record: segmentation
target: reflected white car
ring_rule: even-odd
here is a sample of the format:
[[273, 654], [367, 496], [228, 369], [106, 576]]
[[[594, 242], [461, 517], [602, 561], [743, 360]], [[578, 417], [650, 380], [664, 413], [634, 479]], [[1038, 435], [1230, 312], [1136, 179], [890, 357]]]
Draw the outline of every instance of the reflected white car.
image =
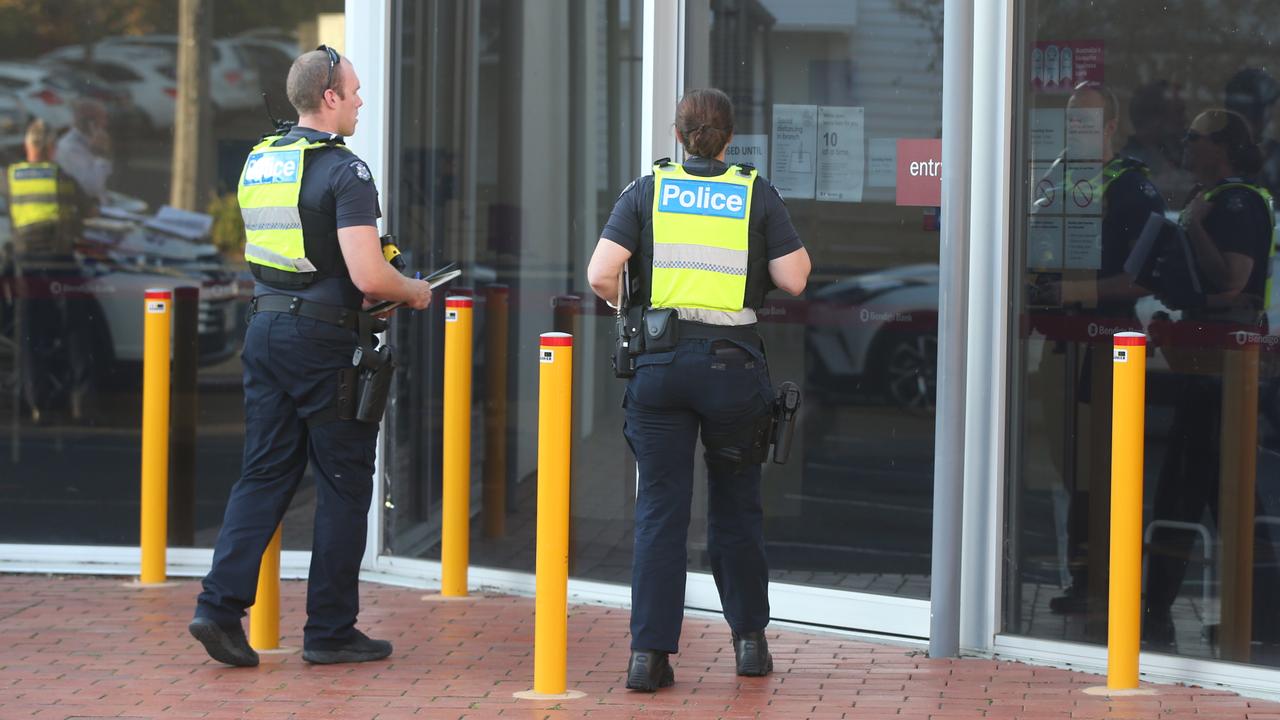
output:
[[55, 69], [34, 63], [0, 62], [0, 91], [11, 93], [17, 96], [28, 113], [43, 120], [50, 126], [58, 130], [70, 127], [72, 120], [71, 102], [77, 97], [70, 88], [60, 86]]
[[938, 288], [938, 267], [932, 263], [884, 269], [833, 283], [810, 293], [806, 335], [807, 381], [831, 395], [880, 395], [901, 408], [919, 412], [932, 412], [936, 401]]

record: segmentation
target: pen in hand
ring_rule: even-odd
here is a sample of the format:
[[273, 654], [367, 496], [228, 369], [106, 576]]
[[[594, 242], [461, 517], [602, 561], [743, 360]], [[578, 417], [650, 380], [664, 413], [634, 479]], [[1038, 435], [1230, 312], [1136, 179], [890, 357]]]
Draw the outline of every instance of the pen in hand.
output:
[[[415, 272], [415, 279], [420, 280], [422, 279], [422, 274], [420, 270]], [[415, 314], [416, 316], [416, 309], [411, 311], [411, 314]]]

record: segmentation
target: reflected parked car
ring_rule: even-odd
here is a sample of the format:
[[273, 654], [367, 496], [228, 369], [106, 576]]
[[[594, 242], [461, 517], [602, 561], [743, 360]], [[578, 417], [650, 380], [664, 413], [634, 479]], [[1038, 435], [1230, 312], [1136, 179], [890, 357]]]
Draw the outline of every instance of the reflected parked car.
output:
[[[260, 85], [258, 72], [242, 53], [234, 40], [222, 38], [210, 41], [210, 92], [216, 112], [249, 110], [260, 106]], [[95, 43], [92, 49], [94, 58], [113, 59], [131, 58], [138, 61], [176, 66], [178, 44], [176, 35], [152, 34], [146, 35], [107, 37]], [[84, 46], [76, 45], [63, 47], [46, 55], [49, 59], [83, 59]]]
[[0, 92], [0, 160], [7, 164], [19, 159], [23, 152], [25, 130], [31, 118], [24, 105], [16, 94], [9, 92]]
[[[53, 291], [92, 296], [102, 311], [92, 335], [100, 345], [94, 355], [99, 359], [98, 376], [136, 377], [133, 368], [142, 361], [144, 314], [141, 307], [146, 289], [199, 286], [198, 331], [199, 365], [216, 363], [234, 354], [242, 341], [239, 296], [241, 288], [234, 270], [228, 267], [211, 243], [191, 241], [180, 222], [165, 222], [166, 209], [155, 215], [139, 214], [146, 208], [139, 201], [112, 194], [118, 204], [102, 209], [107, 217], [87, 219], [84, 238], [76, 247], [81, 278]], [[11, 233], [6, 198], [0, 197], [0, 258], [10, 255]], [[11, 318], [13, 309], [10, 301], [0, 296], [0, 317]], [[185, 217], [202, 214], [172, 211]], [[10, 322], [0, 322], [0, 327], [11, 327]]]
[[59, 80], [59, 74], [55, 68], [33, 63], [0, 62], [0, 90], [17, 95], [28, 113], [43, 120], [54, 129], [63, 129], [69, 127], [72, 121], [71, 101], [76, 97], [74, 90], [63, 80]]
[[906, 410], [931, 413], [936, 402], [938, 286], [938, 267], [929, 263], [892, 268], [857, 276], [823, 286], [809, 295], [809, 320], [806, 329], [807, 382], [834, 397], [877, 395]]
[[82, 70], [102, 79], [128, 95], [132, 103], [142, 114], [150, 129], [167, 129], [172, 127], [175, 119], [175, 101], [177, 96], [176, 75], [172, 60], [153, 52], [144, 52], [139, 54], [99, 52], [86, 62], [80, 45], [55, 51], [43, 57], [42, 62], [51, 67], [69, 67]]

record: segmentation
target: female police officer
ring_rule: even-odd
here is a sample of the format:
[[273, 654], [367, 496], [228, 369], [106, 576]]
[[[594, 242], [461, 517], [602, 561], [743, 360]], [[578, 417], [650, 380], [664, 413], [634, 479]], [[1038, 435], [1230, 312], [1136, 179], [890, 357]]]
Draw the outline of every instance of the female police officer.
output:
[[[1186, 133], [1183, 163], [1197, 178], [1196, 193], [1182, 213], [1181, 223], [1192, 249], [1202, 289], [1195, 289], [1186, 270], [1164, 272], [1156, 295], [1167, 305], [1182, 312], [1176, 337], [1212, 351], [1196, 353], [1195, 366], [1183, 361], [1176, 395], [1174, 418], [1153, 503], [1153, 517], [1162, 521], [1199, 522], [1205, 508], [1216, 517], [1219, 504], [1223, 380], [1212, 366], [1200, 366], [1200, 361], [1215, 356], [1220, 343], [1235, 332], [1267, 332], [1265, 312], [1270, 295], [1269, 273], [1275, 218], [1271, 195], [1254, 180], [1264, 161], [1246, 120], [1235, 112], [1213, 108], [1197, 116]], [[1152, 534], [1148, 569], [1147, 604], [1141, 637], [1151, 648], [1172, 649], [1175, 631], [1171, 610], [1184, 576], [1195, 534], [1162, 527]]]
[[749, 165], [725, 166], [724, 152], [734, 132], [731, 100], [718, 89], [692, 90], [678, 103], [675, 132], [690, 158], [683, 166], [664, 159], [626, 188], [617, 201], [588, 267], [589, 280], [595, 293], [611, 303], [619, 297], [622, 267], [628, 265], [630, 305], [645, 308], [645, 351], [637, 357], [625, 398], [625, 435], [637, 459], [639, 473], [632, 586], [631, 653], [626, 686], [649, 692], [674, 682], [667, 654], [676, 652], [682, 621], [695, 444], [701, 431], [708, 472], [709, 511], [707, 537], [711, 568], [732, 633], [738, 675], [765, 675], [773, 668], [763, 631], [769, 619], [761, 494], [761, 460], [751, 452], [767, 422], [773, 397], [754, 311], [775, 286], [797, 296], [804, 290], [811, 263], [777, 191]]

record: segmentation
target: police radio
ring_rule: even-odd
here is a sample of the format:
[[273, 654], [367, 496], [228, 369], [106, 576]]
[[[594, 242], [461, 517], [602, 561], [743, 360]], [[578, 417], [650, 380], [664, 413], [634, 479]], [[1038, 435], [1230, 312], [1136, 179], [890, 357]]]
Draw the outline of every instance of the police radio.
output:
[[643, 337], [640, 331], [639, 312], [633, 312], [630, 306], [630, 286], [628, 264], [624, 264], [619, 290], [619, 296], [615, 312], [616, 337], [614, 351], [611, 359], [615, 377], [625, 379], [635, 376], [635, 356], [643, 351]]

